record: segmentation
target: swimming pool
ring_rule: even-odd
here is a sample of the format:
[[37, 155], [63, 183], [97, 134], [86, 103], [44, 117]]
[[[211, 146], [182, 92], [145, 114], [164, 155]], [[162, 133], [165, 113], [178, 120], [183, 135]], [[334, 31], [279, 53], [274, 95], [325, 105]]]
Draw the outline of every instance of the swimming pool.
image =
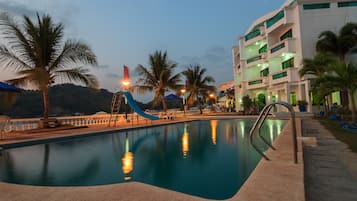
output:
[[[250, 120], [240, 120], [222, 120], [196, 121], [120, 132], [51, 143], [3, 150], [0, 156], [0, 180], [11, 183], [47, 186], [86, 186], [110, 184], [137, 181], [201, 197], [215, 199], [225, 199], [234, 195], [249, 176], [261, 158], [257, 152], [250, 146], [248, 134], [250, 129], [254, 122]], [[267, 120], [262, 129], [266, 137], [271, 141], [281, 132], [285, 122], [280, 120]], [[257, 139], [261, 147], [266, 147]]]

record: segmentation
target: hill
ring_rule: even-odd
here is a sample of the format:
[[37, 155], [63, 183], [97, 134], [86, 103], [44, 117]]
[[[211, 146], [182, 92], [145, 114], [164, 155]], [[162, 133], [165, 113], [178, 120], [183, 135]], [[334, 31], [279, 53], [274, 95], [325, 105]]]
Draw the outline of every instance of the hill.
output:
[[[56, 85], [50, 88], [49, 96], [50, 102], [50, 116], [69, 116], [77, 114], [90, 115], [100, 111], [110, 112], [111, 102], [113, 93], [103, 89], [97, 90], [81, 86], [70, 84], [62, 84], [60, 85]], [[37, 90], [26, 90], [17, 95], [15, 102], [12, 106], [4, 107], [5, 106], [0, 107], [0, 112], [13, 118], [20, 118], [41, 117], [43, 113], [43, 102], [41, 93]], [[150, 102], [146, 104], [136, 101], [141, 109], [152, 109], [152, 104]], [[181, 101], [170, 101], [168, 104], [169, 108], [174, 108], [179, 107]], [[124, 112], [124, 103], [121, 106], [121, 112]], [[156, 109], [160, 109], [160, 105], [153, 108]], [[130, 112], [130, 108], [128, 106], [128, 112]]]

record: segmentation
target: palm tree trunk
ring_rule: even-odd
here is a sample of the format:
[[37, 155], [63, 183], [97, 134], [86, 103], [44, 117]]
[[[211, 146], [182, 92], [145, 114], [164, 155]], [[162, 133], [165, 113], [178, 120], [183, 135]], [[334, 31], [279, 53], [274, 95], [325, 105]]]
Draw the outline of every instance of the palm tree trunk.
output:
[[343, 107], [344, 108], [348, 108], [349, 102], [349, 94], [347, 90], [342, 90], [341, 92], [340, 90], [341, 103]]
[[200, 111], [200, 114], [203, 114], [202, 105], [201, 104], [201, 100], [200, 100], [198, 95], [197, 94], [196, 98], [198, 102], [198, 106]]
[[48, 88], [46, 87], [45, 86], [42, 90], [43, 100], [44, 112], [44, 116], [43, 114], [44, 120], [43, 125], [44, 127], [48, 127], [48, 123], [49, 109], [49, 101]]
[[349, 90], [349, 96], [351, 104], [352, 118], [352, 120], [355, 124], [356, 122], [356, 107], [354, 98], [354, 94], [352, 90]]
[[165, 98], [166, 97], [162, 96], [162, 101], [163, 111], [166, 112], [167, 110], [167, 105], [165, 99]]

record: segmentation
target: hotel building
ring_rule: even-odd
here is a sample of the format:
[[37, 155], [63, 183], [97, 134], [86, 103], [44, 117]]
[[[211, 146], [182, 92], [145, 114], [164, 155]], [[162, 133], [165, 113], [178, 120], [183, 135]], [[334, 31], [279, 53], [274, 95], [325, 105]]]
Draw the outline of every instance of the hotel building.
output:
[[[257, 19], [250, 27], [244, 35], [238, 38], [238, 45], [232, 48], [235, 89], [236, 109], [242, 111], [242, 97], [248, 95], [252, 98], [256, 98], [260, 94], [264, 94], [267, 103], [282, 101], [288, 102], [295, 106], [298, 100], [306, 100], [308, 103], [307, 111], [312, 111], [312, 99], [310, 93], [310, 83], [308, 76], [300, 77], [298, 72], [303, 67], [303, 58], [312, 58], [315, 54], [315, 46], [320, 33], [327, 30], [333, 31], [338, 34], [339, 30], [348, 22], [357, 22], [357, 1], [339, 0], [288, 0], [278, 9]], [[332, 102], [340, 102], [339, 92], [335, 92], [332, 97]]]

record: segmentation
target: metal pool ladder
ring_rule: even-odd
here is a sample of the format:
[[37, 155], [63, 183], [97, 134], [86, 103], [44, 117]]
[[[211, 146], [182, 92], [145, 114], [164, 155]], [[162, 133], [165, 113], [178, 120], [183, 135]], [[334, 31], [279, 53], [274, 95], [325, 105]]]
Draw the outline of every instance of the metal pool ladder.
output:
[[269, 104], [264, 107], [255, 123], [250, 131], [249, 138], [250, 136], [250, 142], [251, 144], [258, 153], [262, 155], [266, 160], [271, 160], [264, 153], [264, 152], [257, 147], [254, 143], [253, 140], [253, 136], [257, 128], [258, 128], [259, 133], [258, 131], [259, 136], [263, 141], [267, 145], [274, 150], [276, 150], [276, 148], [271, 144], [262, 136], [261, 132], [261, 128], [265, 121], [272, 107], [277, 105], [281, 105], [285, 107], [289, 110], [292, 122], [293, 141], [294, 147], [293, 145], [294, 157], [294, 161], [295, 165], [298, 161], [297, 156], [297, 135], [295, 117], [295, 112], [291, 105], [289, 103], [283, 102], [275, 102], [270, 104]]

